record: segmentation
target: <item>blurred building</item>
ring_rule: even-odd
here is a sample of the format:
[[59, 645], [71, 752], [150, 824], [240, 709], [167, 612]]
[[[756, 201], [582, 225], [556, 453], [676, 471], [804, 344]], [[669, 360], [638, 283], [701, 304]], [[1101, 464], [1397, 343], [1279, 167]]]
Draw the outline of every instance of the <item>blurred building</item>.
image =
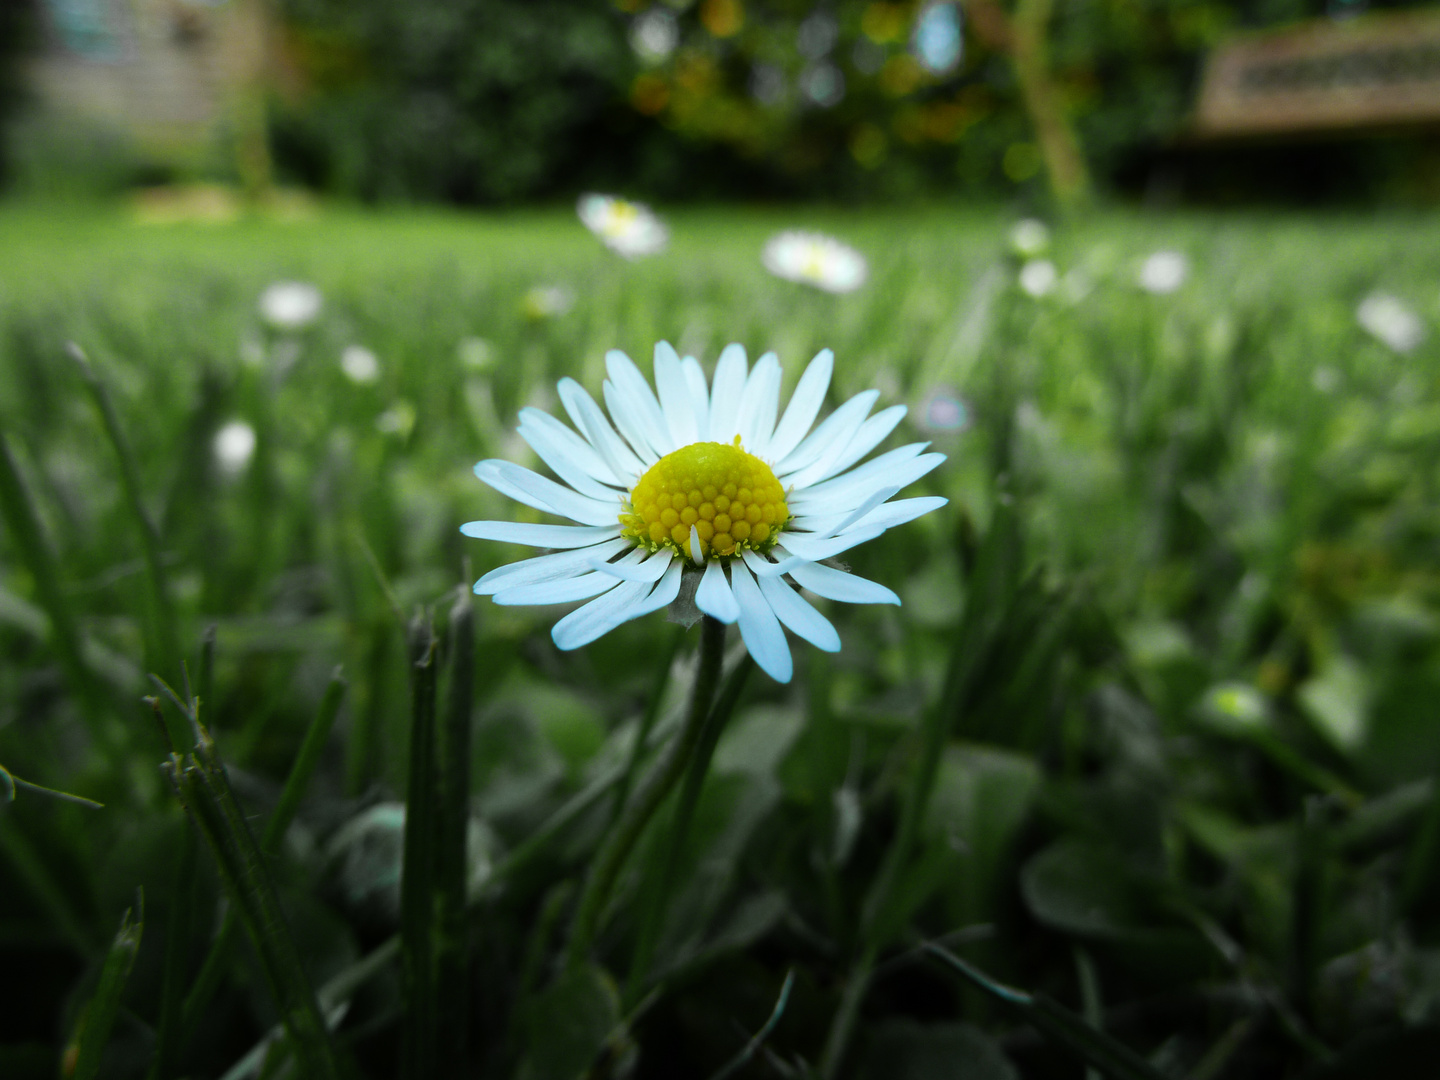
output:
[[31, 88], [46, 111], [114, 128], [153, 154], [183, 154], [210, 142], [219, 127], [233, 120], [232, 113], [247, 87], [256, 86], [265, 64], [265, 16], [262, 0], [41, 0], [42, 49], [33, 63]]

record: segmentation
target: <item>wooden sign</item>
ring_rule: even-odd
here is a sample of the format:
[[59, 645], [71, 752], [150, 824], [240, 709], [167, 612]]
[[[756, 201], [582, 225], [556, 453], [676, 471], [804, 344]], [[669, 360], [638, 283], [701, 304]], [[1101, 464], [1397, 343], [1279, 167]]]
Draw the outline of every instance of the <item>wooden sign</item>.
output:
[[1238, 38], [1217, 48], [1206, 65], [1195, 121], [1195, 134], [1205, 137], [1258, 135], [1308, 131], [1337, 131], [1440, 123], [1440, 8], [1365, 16], [1343, 21], [1322, 20]]

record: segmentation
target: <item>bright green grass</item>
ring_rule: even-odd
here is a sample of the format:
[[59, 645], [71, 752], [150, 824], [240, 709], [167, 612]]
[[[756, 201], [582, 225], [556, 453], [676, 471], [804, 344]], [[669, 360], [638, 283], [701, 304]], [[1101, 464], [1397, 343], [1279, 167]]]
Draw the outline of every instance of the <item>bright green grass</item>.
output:
[[[182, 678], [147, 592], [140, 536], [107, 441], [63, 342], [84, 347], [113, 395], [159, 535], [166, 586], [192, 671], [202, 629], [219, 628], [212, 724], [247, 805], [268, 813], [336, 663], [344, 663], [351, 692], [278, 875], [313, 977], [321, 981], [391, 932], [384, 863], [325, 852], [366, 801], [403, 798], [408, 721], [402, 634], [365, 552], [370, 548], [404, 612], [447, 609], [454, 585], [528, 552], [460, 537], [464, 520], [535, 515], [486, 489], [468, 471], [483, 456], [535, 462], [512, 432], [521, 405], [558, 409], [553, 383], [572, 374], [598, 397], [606, 349], [622, 347], [648, 371], [652, 343], [665, 338], [709, 366], [728, 341], [780, 354], [788, 390], [818, 348], [838, 356], [831, 405], [871, 385], [913, 410], [891, 444], [931, 438], [951, 461], [905, 494], [944, 493], [952, 505], [845, 556], [855, 571], [895, 587], [904, 608], [827, 608], [846, 645], [833, 659], [798, 642], [792, 687], [754, 676], [707, 790], [652, 972], [685, 968], [634, 1030], [643, 1075], [710, 1075], [761, 1025], [787, 968], [801, 972], [796, 1004], [772, 1042], [782, 1059], [817, 1061], [856, 958], [983, 922], [966, 956], [1002, 978], [1080, 1007], [1075, 964], [1095, 964], [1107, 1006], [1239, 981], [1213, 944], [1217, 927], [1244, 951], [1241, 972], [1284, 997], [1301, 1027], [1340, 1049], [1366, 1030], [1433, 1019], [1440, 959], [1427, 884], [1436, 852], [1420, 828], [1440, 741], [1440, 222], [1432, 218], [1106, 213], [1057, 233], [1053, 255], [1066, 284], [1038, 302], [1015, 289], [1006, 210], [976, 206], [881, 210], [708, 208], [671, 213], [672, 249], [632, 265], [606, 254], [565, 209], [476, 214], [328, 209], [310, 222], [140, 226], [118, 211], [0, 206], [0, 424], [34, 500], [102, 692], [98, 717], [56, 668], [31, 567], [7, 530], [0, 539], [0, 763], [24, 778], [106, 801], [104, 812], [48, 803], [24, 790], [0, 821], [0, 961], [40, 989], [0, 1038], [0, 1076], [49, 1075], [72, 1012], [138, 884], [151, 917], [114, 1041], [118, 1075], [144, 1074], [181, 824], [156, 769], [164, 751], [136, 702], [147, 669]], [[524, 840], [566, 797], [623, 755], [674, 630], [655, 615], [568, 655], [549, 643], [558, 610], [501, 608], [478, 601], [475, 814], [495, 860]], [[475, 978], [491, 988], [472, 1035], [499, 1076], [542, 1053], [546, 1030], [520, 1021], [563, 946], [564, 882], [582, 873], [605, 821], [604, 805], [563, 834], [476, 919]], [[929, 976], [901, 970], [877, 981], [855, 1029], [855, 1066], [971, 1037], [896, 1026], [903, 1017], [974, 1023], [1001, 1038], [1013, 1019]], [[916, 763], [920, 725], [947, 685], [951, 739], [908, 873], [879, 922], [861, 916]], [[794, 225], [831, 231], [866, 253], [873, 275], [856, 295], [833, 298], [769, 279], [757, 259], [767, 235]], [[237, 958], [188, 1066], [195, 1077], [223, 1074], [270, 1021]], [[1189, 1070], [1240, 1014], [1199, 1007], [1119, 1032], [1134, 1047]], [[1376, 289], [1402, 298], [1431, 328], [1418, 350], [1397, 356], [1356, 325], [1355, 306]], [[1380, 1019], [1347, 990], [1345, 959], [1363, 948], [1418, 973]], [[326, 298], [317, 324], [290, 336], [263, 327], [258, 293], [280, 278], [315, 282]], [[648, 877], [625, 875], [596, 958], [625, 986]], [[396, 1018], [383, 991], [345, 1021], [362, 1075], [388, 1075]], [[1314, 1052], [1265, 1011], [1260, 1033], [1235, 1052], [1234, 1069], [1297, 1068]], [[1190, 280], [1171, 297], [1135, 288], [1139, 260], [1165, 247], [1187, 254]], [[238, 417], [260, 434], [243, 475], [226, 478], [210, 458], [214, 432]], [[961, 434], [926, 433], [914, 422], [937, 387], [960, 391], [976, 421]], [[524, 294], [542, 284], [571, 290], [574, 308], [549, 320], [525, 315]], [[341, 350], [355, 343], [380, 357], [379, 382], [356, 387], [339, 372]], [[1334, 827], [1334, 844], [1296, 852], [1303, 814]], [[562, 916], [551, 936], [531, 937], [548, 896]], [[198, 959], [212, 931], [205, 903], [190, 942]], [[1041, 1068], [1022, 1040], [1007, 1045], [1028, 1070]]]

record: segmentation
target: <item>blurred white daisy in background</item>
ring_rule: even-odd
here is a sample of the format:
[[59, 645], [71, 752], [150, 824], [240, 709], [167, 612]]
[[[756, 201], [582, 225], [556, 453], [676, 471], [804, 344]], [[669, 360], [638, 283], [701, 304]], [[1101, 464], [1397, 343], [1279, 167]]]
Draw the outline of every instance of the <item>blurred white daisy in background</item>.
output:
[[629, 39], [632, 48], [638, 57], [647, 64], [660, 64], [673, 53], [679, 41], [679, 30], [675, 15], [661, 8], [651, 8], [637, 17], [631, 24]]
[[831, 293], [849, 293], [865, 283], [868, 271], [866, 260], [858, 251], [835, 239], [819, 233], [790, 230], [774, 235], [766, 244], [762, 253], [762, 264], [773, 274], [786, 280], [810, 285]]
[[394, 435], [403, 441], [408, 438], [416, 423], [416, 412], [414, 407], [409, 401], [399, 400], [375, 419], [376, 430], [383, 434]]
[[483, 338], [470, 336], [462, 339], [457, 345], [457, 357], [462, 365], [473, 370], [483, 370], [489, 367], [494, 358], [494, 349], [490, 342]]
[[576, 210], [583, 224], [608, 247], [625, 258], [631, 258], [658, 253], [663, 250], [668, 242], [668, 229], [647, 206], [613, 196], [593, 193], [581, 196]]
[[522, 299], [521, 310], [528, 318], [537, 321], [560, 316], [569, 311], [575, 302], [575, 296], [572, 291], [562, 286], [554, 285], [541, 285], [530, 288]]
[[212, 447], [216, 463], [223, 474], [231, 477], [238, 476], [248, 465], [256, 449], [257, 436], [253, 426], [241, 420], [232, 420], [221, 427], [213, 437]]
[[1050, 229], [1039, 219], [1027, 218], [1019, 221], [1012, 228], [1009, 235], [1010, 246], [1016, 254], [1025, 259], [1033, 259], [1045, 253], [1050, 246]]
[[1139, 285], [1144, 291], [1158, 295], [1170, 294], [1179, 289], [1188, 277], [1189, 265], [1185, 256], [1179, 252], [1166, 250], [1154, 253], [1145, 259], [1141, 266], [1137, 280]]
[[1022, 290], [1030, 296], [1036, 298], [1046, 296], [1054, 290], [1060, 278], [1054, 263], [1047, 259], [1030, 259], [1021, 267], [1018, 277], [1018, 282]]
[[262, 318], [276, 330], [295, 330], [307, 326], [319, 316], [323, 304], [321, 291], [312, 284], [293, 281], [275, 282], [266, 288], [260, 296], [259, 309]]
[[364, 346], [353, 344], [346, 347], [342, 352], [340, 362], [341, 371], [352, 381], [361, 385], [374, 384], [380, 377], [380, 367], [378, 358], [374, 352]]
[[933, 0], [921, 10], [916, 20], [911, 39], [912, 52], [923, 68], [932, 75], [948, 74], [958, 68], [963, 57], [962, 14], [956, 3]]
[[831, 600], [854, 603], [900, 603], [893, 590], [824, 564], [826, 560], [947, 503], [943, 497], [890, 500], [945, 459], [916, 442], [858, 463], [892, 432], [907, 410], [897, 405], [870, 416], [879, 391], [859, 393], [815, 425], [830, 382], [834, 354], [825, 349], [808, 364], [782, 416], [779, 409], [781, 366], [772, 352], [749, 367], [744, 347], [733, 343], [722, 352], [709, 385], [698, 362], [662, 342], [655, 347], [655, 391], [625, 353], [609, 351], [603, 394], [610, 418], [575, 380], [562, 379], [557, 391], [576, 431], [539, 409], [522, 409], [518, 433], [559, 478], [560, 483], [505, 460], [483, 460], [474, 469], [480, 480], [520, 503], [579, 524], [473, 521], [460, 527], [465, 536], [556, 550], [485, 573], [473, 590], [505, 606], [586, 602], [556, 622], [551, 637], [565, 651], [586, 645], [625, 622], [672, 605], [681, 594], [682, 575], [696, 582], [694, 606], [723, 623], [736, 624], [753, 659], [778, 682], [790, 681], [794, 667], [782, 625], [825, 651], [838, 651], [841, 642], [832, 624], [800, 596], [799, 587]]
[[1356, 317], [1362, 328], [1396, 352], [1409, 353], [1419, 346], [1425, 336], [1425, 326], [1420, 317], [1402, 301], [1393, 295], [1382, 293], [1372, 293], [1357, 306]]

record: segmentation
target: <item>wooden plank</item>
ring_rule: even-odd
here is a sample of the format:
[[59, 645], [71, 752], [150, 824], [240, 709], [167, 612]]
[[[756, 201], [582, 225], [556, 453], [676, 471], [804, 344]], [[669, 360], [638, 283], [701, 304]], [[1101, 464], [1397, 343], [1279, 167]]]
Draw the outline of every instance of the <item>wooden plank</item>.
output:
[[1440, 9], [1433, 9], [1369, 15], [1344, 21], [1317, 20], [1278, 31], [1247, 35], [1221, 45], [1207, 61], [1193, 131], [1202, 138], [1313, 131], [1344, 131], [1440, 123]]

